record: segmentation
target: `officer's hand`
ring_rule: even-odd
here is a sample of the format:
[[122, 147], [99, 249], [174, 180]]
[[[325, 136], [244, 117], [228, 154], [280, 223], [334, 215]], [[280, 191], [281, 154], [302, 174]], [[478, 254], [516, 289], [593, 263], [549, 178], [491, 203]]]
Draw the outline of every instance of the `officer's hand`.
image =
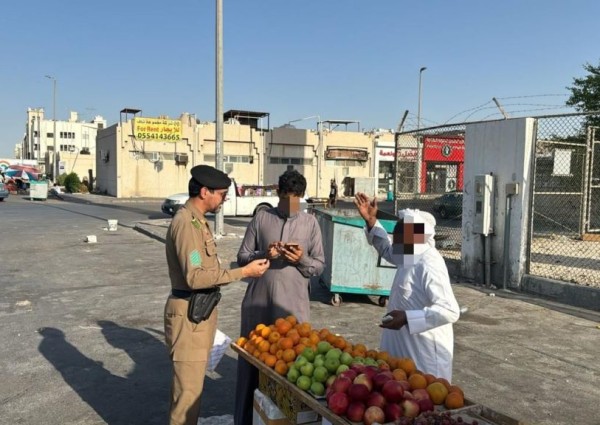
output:
[[248, 277], [257, 278], [262, 276], [266, 271], [269, 268], [270, 264], [269, 260], [265, 259], [258, 259], [260, 260], [255, 260], [251, 262], [242, 268], [243, 277]]
[[393, 319], [384, 321], [383, 319], [382, 322], [379, 326], [386, 329], [393, 329], [398, 330], [407, 324], [406, 311], [394, 310], [389, 312], [384, 317], [384, 318], [389, 316]]
[[281, 248], [281, 252], [283, 256], [289, 263], [294, 264], [298, 264], [303, 254], [303, 248], [299, 245], [285, 246], [285, 245]]

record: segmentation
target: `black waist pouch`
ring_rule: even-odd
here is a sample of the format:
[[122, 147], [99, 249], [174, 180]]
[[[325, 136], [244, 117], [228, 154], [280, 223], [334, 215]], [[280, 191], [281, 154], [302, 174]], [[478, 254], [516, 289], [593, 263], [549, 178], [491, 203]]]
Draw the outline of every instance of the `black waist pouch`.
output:
[[188, 319], [192, 322], [197, 324], [209, 318], [212, 312], [217, 305], [221, 298], [220, 287], [215, 287], [211, 288], [193, 291], [188, 304]]

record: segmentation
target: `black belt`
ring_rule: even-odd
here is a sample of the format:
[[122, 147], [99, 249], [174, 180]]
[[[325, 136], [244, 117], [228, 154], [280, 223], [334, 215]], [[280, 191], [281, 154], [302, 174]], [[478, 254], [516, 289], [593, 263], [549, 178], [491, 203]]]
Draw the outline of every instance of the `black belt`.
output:
[[192, 293], [191, 291], [176, 289], [172, 289], [172, 291], [171, 292], [174, 297], [186, 299], [191, 298], [189, 297], [193, 294]]

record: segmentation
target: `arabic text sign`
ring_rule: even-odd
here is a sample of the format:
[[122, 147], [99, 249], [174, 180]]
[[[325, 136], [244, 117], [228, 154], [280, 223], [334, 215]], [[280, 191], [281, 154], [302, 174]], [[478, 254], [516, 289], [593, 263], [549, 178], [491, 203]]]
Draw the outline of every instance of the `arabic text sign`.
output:
[[181, 139], [181, 120], [175, 120], [152, 118], [134, 118], [134, 133], [136, 138], [140, 140], [169, 141], [174, 142]]

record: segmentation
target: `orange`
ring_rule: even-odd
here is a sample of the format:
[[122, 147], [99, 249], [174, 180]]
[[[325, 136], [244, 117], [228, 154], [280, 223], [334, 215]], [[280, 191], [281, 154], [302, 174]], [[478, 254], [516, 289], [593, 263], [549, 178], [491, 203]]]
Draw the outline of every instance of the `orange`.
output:
[[435, 382], [429, 385], [428, 385], [426, 389], [430, 397], [434, 404], [438, 405], [443, 404], [448, 394], [448, 390], [446, 388], [441, 382]]
[[275, 344], [271, 344], [269, 348], [269, 353], [272, 354], [276, 354], [279, 349], [279, 347]]
[[277, 331], [273, 331], [269, 334], [268, 339], [268, 341], [272, 344], [276, 344], [281, 337], [281, 334]]
[[312, 327], [310, 323], [308, 322], [304, 322], [300, 324], [298, 331], [301, 337], [307, 337], [309, 336], [311, 331], [312, 331]]
[[378, 352], [375, 350], [371, 349], [366, 352], [366, 356], [373, 359], [376, 359]]
[[443, 384], [446, 388], [448, 390], [450, 389], [451, 385], [447, 379], [439, 377], [441, 378], [437, 378], [435, 382], [439, 382]]
[[361, 351], [365, 353], [367, 352], [367, 347], [363, 344], [358, 343], [360, 344], [354, 344], [353, 349], [356, 351]]
[[392, 372], [393, 378], [398, 381], [407, 380], [407, 376], [403, 369], [399, 368], [392, 370]]
[[276, 356], [271, 354], [267, 354], [264, 361], [265, 365], [271, 368], [273, 368], [275, 365], [277, 361], [277, 360]]
[[276, 372], [277, 373], [282, 376], [287, 374], [289, 368], [286, 362], [282, 360], [278, 360], [275, 364], [274, 369]]
[[310, 338], [306, 337], [301, 337], [299, 341], [299, 343], [306, 345], [304, 346], [308, 346], [312, 345]]
[[280, 338], [278, 342], [278, 346], [282, 349], [291, 349], [294, 345], [292, 338], [288, 337], [282, 337], [284, 338]]
[[416, 370], [416, 366], [414, 361], [412, 359], [408, 358], [401, 358], [398, 362], [398, 366], [404, 370], [408, 375]]
[[294, 344], [294, 345], [298, 344], [300, 339], [300, 335], [296, 329], [292, 329], [285, 335], [290, 338], [291, 338]]
[[263, 327], [260, 331], [260, 335], [264, 338], [268, 338], [269, 334], [271, 333], [271, 329], [268, 327]]
[[258, 332], [260, 332], [264, 327], [265, 329], [266, 325], [262, 323], [258, 323], [260, 324], [257, 324], [254, 330]]
[[282, 360], [284, 360], [286, 362], [293, 362], [296, 358], [296, 353], [294, 349], [292, 348], [286, 348], [288, 349], [284, 349], [282, 355]]
[[422, 389], [426, 388], [428, 384], [426, 379], [422, 374], [414, 373], [408, 379], [409, 384], [411, 390], [418, 389]]
[[259, 360], [260, 360], [264, 363], [266, 360], [267, 356], [271, 355], [267, 352], [261, 352], [259, 355]]
[[291, 323], [284, 319], [282, 319], [276, 326], [277, 330], [282, 336], [287, 334], [292, 328], [292, 327]]
[[270, 348], [270, 344], [268, 341], [264, 340], [258, 344], [258, 348], [260, 352], [268, 352]]
[[325, 340], [331, 344], [337, 339], [337, 336], [335, 334], [331, 333], [330, 333], [326, 335]]
[[288, 315], [285, 319], [293, 326], [294, 326], [298, 323], [297, 318], [293, 315]]
[[248, 336], [249, 339], [252, 339], [254, 336], [255, 338], [256, 332], [257, 331], [253, 330], [251, 331], [250, 332]]
[[306, 347], [307, 346], [301, 343], [298, 343], [294, 348], [296, 355], [300, 355], [304, 350]]
[[283, 351], [285, 350], [280, 349], [279, 348], [275, 354], [278, 359], [282, 359], [283, 357]]
[[324, 328], [320, 330], [319, 333], [320, 340], [326, 340], [327, 335], [331, 334], [330, 333], [330, 331], [326, 328]]
[[378, 352], [376, 358], [378, 360], [383, 360], [387, 363], [389, 364], [390, 357], [389, 353], [385, 351], [380, 351], [382, 352]]
[[451, 385], [449, 389], [449, 393], [456, 392], [460, 393], [463, 397], [464, 400], [464, 393], [462, 389], [459, 386], [455, 385]]
[[431, 384], [431, 383], [435, 382], [436, 378], [434, 375], [430, 374], [424, 374], [424, 378], [425, 377], [427, 381], [427, 385]]
[[259, 358], [261, 353], [261, 351], [257, 349], [255, 349], [252, 354], [255, 358]]
[[450, 392], [446, 397], [444, 404], [449, 409], [456, 409], [460, 408], [464, 406], [464, 397], [458, 392]]
[[311, 342], [311, 344], [315, 345], [319, 343], [321, 340], [319, 334], [319, 333], [313, 330], [308, 337]]
[[335, 348], [344, 349], [346, 345], [346, 341], [345, 340], [342, 336], [338, 336], [334, 342], [333, 345]]
[[245, 337], [242, 336], [237, 339], [236, 344], [242, 348], [244, 348], [244, 347], [248, 340], [246, 337]]

